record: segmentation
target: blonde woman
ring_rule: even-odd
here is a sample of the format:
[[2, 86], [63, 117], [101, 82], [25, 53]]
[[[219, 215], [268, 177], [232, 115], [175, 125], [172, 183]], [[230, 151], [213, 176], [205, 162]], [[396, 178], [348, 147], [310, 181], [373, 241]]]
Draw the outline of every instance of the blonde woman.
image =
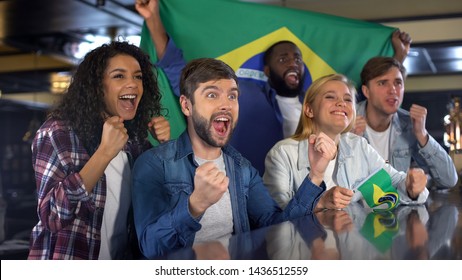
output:
[[399, 172], [384, 161], [382, 157], [369, 145], [365, 139], [349, 132], [355, 120], [355, 99], [356, 91], [353, 85], [343, 74], [334, 74], [318, 78], [308, 89], [304, 99], [302, 111], [297, 129], [293, 136], [277, 143], [268, 153], [265, 162], [265, 172], [263, 179], [271, 194], [281, 207], [285, 207], [293, 196], [301, 182], [308, 176], [314, 184], [325, 185], [327, 190], [317, 204], [316, 209], [344, 209], [348, 204], [361, 198], [360, 193], [355, 194], [354, 190], [360, 182], [381, 168], [388, 172], [391, 177], [393, 186], [397, 188], [400, 195], [401, 204], [417, 204], [424, 203], [428, 196], [428, 191], [425, 187], [427, 179], [422, 169], [410, 169], [407, 173]]

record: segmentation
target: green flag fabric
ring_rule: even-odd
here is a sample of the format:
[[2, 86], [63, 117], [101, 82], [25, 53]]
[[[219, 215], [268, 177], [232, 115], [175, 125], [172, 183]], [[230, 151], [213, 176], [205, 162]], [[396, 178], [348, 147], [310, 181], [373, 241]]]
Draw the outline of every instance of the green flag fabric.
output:
[[214, 57], [222, 60], [231, 66], [240, 78], [247, 78], [262, 82], [266, 80], [263, 70], [262, 54], [272, 44], [281, 40], [290, 40], [297, 44], [302, 52], [307, 74], [304, 83], [306, 89], [312, 81], [322, 76], [333, 73], [343, 73], [358, 84], [360, 71], [367, 60], [376, 55], [393, 56], [393, 51], [390, 38], [394, 29], [378, 24], [323, 14], [275, 6], [243, 2], [235, 0], [161, 0], [160, 5], [160, 11], [163, 22], [168, 33], [175, 41], [177, 46], [183, 49], [186, 61], [201, 57]]
[[[186, 126], [186, 122], [183, 114], [180, 109], [178, 97], [174, 94], [169, 82], [164, 72], [158, 67], [156, 71], [157, 75], [158, 86], [162, 95], [161, 102], [162, 106], [166, 111], [165, 118], [169, 120], [170, 126], [171, 139], [175, 139], [185, 130]], [[144, 24], [142, 29], [140, 47], [142, 49], [149, 54], [151, 61], [153, 64], [157, 62], [157, 53], [150, 36], [149, 31], [145, 24]], [[153, 146], [159, 145], [158, 141], [153, 138], [149, 132], [149, 140]]]
[[368, 214], [360, 231], [361, 235], [372, 244], [376, 248], [382, 253], [384, 253], [392, 246], [393, 240], [397, 233], [398, 233], [399, 225], [395, 216], [392, 212], [388, 211], [382, 211], [380, 212], [372, 212]]
[[391, 179], [390, 175], [382, 168], [364, 181], [358, 188], [369, 207], [375, 210], [390, 210], [396, 207], [399, 203], [399, 195], [396, 189], [392, 186]]

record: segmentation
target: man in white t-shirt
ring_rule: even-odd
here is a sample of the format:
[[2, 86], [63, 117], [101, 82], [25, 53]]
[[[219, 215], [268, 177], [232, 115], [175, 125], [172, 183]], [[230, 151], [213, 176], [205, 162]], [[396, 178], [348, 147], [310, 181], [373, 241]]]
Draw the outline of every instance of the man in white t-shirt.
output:
[[374, 57], [367, 62], [361, 73], [362, 91], [367, 100], [360, 102], [357, 106], [357, 119], [353, 132], [366, 138], [369, 142], [382, 156], [387, 161], [397, 170], [406, 172], [411, 167], [417, 166], [425, 170], [437, 187], [444, 188], [450, 188], [456, 185], [458, 179], [454, 163], [448, 154], [434, 138], [426, 130], [426, 123], [427, 109], [414, 103], [408, 111], [400, 108], [404, 94], [404, 82], [406, 75], [406, 70], [398, 60], [390, 57]]

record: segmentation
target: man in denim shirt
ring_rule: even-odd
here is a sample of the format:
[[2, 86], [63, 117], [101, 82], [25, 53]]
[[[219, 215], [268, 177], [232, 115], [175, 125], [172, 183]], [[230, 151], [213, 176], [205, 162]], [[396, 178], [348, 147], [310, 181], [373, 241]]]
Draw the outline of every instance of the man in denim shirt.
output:
[[362, 90], [367, 99], [357, 105], [357, 120], [353, 132], [359, 135], [363, 135], [385, 160], [389, 161], [392, 166], [399, 171], [406, 171], [411, 167], [412, 161], [430, 175], [437, 187], [444, 188], [450, 188], [456, 185], [458, 179], [456, 170], [453, 162], [449, 155], [427, 131], [425, 127], [427, 109], [416, 104], [412, 105], [409, 111], [400, 108], [404, 94], [404, 80], [406, 76], [406, 70], [399, 61], [390, 57], [376, 57], [369, 60], [364, 67], [361, 74]]
[[172, 140], [142, 154], [135, 163], [133, 171], [133, 200], [135, 223], [141, 251], [146, 258], [153, 258], [178, 248], [189, 247], [196, 243], [220, 239], [224, 240], [232, 234], [249, 231], [256, 228], [311, 214], [319, 198], [325, 189], [324, 182], [319, 186], [313, 184], [308, 175], [294, 197], [283, 211], [268, 193], [257, 170], [231, 146], [227, 145], [238, 119], [239, 105], [238, 101], [239, 93], [237, 77], [232, 69], [225, 63], [215, 59], [205, 58], [191, 61], [183, 70], [180, 81], [180, 103], [182, 111], [187, 119], [187, 130], [176, 140]]

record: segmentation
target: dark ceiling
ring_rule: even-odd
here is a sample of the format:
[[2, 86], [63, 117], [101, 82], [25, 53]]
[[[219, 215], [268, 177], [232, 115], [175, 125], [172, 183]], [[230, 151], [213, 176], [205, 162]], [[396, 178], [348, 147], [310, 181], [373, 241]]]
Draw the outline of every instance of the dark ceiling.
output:
[[[76, 51], [76, 45], [87, 40], [87, 35], [92, 34], [104, 35], [113, 38], [117, 36], [127, 36], [139, 34], [143, 21], [141, 17], [134, 11], [134, 0], [0, 0], [0, 90], [4, 94], [35, 92], [49, 92], [52, 82], [52, 78], [58, 73], [71, 71], [78, 61], [73, 55]], [[462, 73], [462, 42], [447, 42], [422, 45], [414, 45], [407, 61], [408, 69], [411, 75], [420, 75]]]
[[101, 0], [2, 0], [0, 4], [0, 15], [4, 19], [0, 21], [0, 89], [3, 94], [30, 92], [46, 92], [50, 90], [52, 74], [71, 71], [78, 61], [73, 55], [76, 51], [76, 47], [79, 43], [87, 41], [86, 36], [90, 34], [106, 36], [113, 38], [117, 36], [126, 36], [139, 34], [143, 20], [133, 9], [134, 0], [105, 1]]

